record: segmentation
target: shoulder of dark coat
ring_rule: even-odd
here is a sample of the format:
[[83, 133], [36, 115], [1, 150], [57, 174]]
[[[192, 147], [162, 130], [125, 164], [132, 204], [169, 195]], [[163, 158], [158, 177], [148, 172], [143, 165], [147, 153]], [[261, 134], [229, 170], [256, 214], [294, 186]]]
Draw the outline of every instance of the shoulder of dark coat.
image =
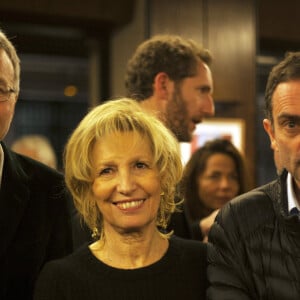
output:
[[257, 230], [257, 229], [272, 223], [276, 215], [274, 208], [274, 205], [278, 200], [271, 197], [270, 191], [279, 189], [280, 184], [277, 180], [260, 187], [243, 194], [235, 198], [224, 206], [221, 210], [216, 219], [216, 223], [228, 231], [239, 231], [239, 234], [246, 235], [251, 234]]

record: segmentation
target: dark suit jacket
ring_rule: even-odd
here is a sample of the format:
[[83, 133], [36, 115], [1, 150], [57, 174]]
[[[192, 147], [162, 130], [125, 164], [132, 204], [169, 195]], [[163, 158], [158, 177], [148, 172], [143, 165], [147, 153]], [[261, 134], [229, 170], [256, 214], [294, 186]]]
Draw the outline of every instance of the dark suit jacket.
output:
[[34, 283], [41, 268], [48, 261], [69, 254], [72, 250], [72, 235], [70, 217], [71, 203], [64, 187], [63, 175], [36, 161], [12, 152], [1, 142], [4, 153], [4, 162], [0, 195], [0, 296], [0, 300], [16, 299], [23, 300], [32, 299]]

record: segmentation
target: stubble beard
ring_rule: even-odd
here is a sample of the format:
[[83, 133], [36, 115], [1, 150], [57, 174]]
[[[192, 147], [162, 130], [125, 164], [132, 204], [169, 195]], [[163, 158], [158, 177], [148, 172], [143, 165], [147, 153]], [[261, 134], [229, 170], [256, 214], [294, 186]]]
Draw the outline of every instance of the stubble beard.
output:
[[190, 131], [189, 133], [188, 115], [185, 102], [182, 96], [180, 88], [176, 85], [171, 98], [167, 105], [166, 114], [166, 124], [169, 129], [174, 133], [177, 138], [179, 142], [190, 142], [192, 137]]

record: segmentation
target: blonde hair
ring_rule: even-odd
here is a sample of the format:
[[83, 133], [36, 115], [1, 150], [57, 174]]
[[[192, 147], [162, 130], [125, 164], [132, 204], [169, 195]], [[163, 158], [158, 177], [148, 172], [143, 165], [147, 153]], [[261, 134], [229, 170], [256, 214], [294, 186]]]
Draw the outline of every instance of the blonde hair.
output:
[[166, 228], [171, 214], [176, 210], [176, 203], [174, 202], [176, 186], [181, 178], [182, 172], [182, 166], [179, 145], [173, 134], [155, 116], [145, 112], [136, 101], [126, 98], [121, 99], [112, 100], [96, 107], [89, 112], [79, 124], [70, 137], [65, 148], [64, 156], [65, 178], [67, 186], [73, 196], [75, 205], [84, 220], [91, 229], [97, 228], [100, 237], [103, 237], [102, 216], [94, 202], [91, 189], [93, 180], [92, 152], [95, 142], [105, 136], [120, 132], [135, 132], [150, 141], [150, 146], [153, 154], [154, 162], [159, 171], [161, 183], [161, 188], [163, 192], [157, 218], [157, 227], [162, 228]]

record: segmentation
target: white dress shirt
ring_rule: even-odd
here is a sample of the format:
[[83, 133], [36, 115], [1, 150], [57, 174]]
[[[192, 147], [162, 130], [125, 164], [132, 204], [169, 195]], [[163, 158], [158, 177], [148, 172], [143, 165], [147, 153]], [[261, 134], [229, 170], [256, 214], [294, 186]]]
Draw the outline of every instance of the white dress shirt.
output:
[[292, 177], [290, 173], [288, 173], [287, 178], [287, 188], [288, 204], [288, 208], [289, 214], [293, 208], [297, 208], [299, 212], [300, 210], [300, 209], [298, 201], [297, 201], [293, 186]]
[[1, 144], [0, 145], [0, 186], [1, 188], [2, 176], [3, 171], [4, 155], [3, 150]]

